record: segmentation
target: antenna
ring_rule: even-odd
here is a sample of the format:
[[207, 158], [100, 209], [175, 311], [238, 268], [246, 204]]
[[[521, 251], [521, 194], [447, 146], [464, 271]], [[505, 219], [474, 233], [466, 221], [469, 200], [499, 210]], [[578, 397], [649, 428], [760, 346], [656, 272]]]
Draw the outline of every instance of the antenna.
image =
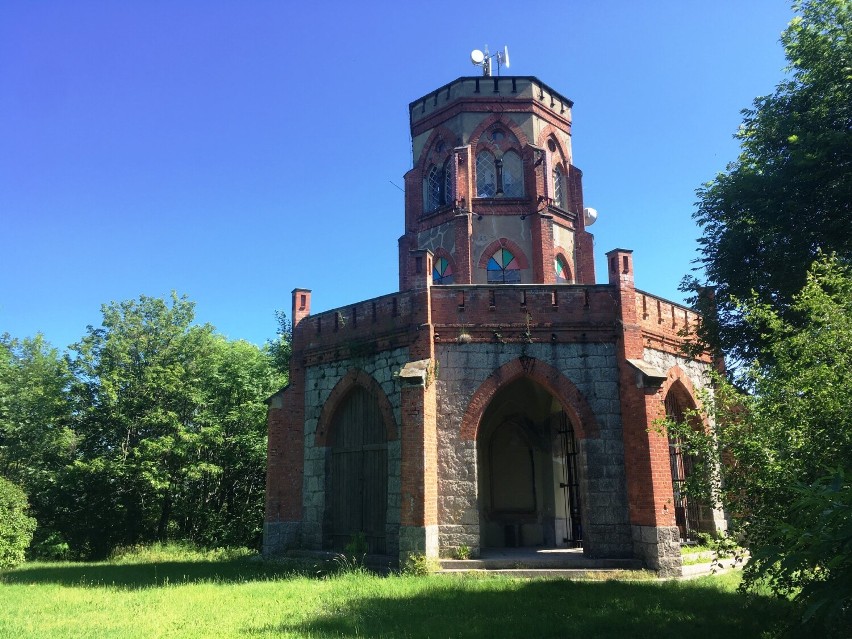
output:
[[497, 73], [499, 77], [501, 67], [510, 68], [508, 47], [504, 46], [503, 50], [491, 55], [486, 44], [483, 51], [474, 48], [470, 55], [471, 62], [476, 66], [481, 66], [483, 70], [483, 76], [488, 77], [492, 75], [492, 59], [496, 59], [497, 63]]

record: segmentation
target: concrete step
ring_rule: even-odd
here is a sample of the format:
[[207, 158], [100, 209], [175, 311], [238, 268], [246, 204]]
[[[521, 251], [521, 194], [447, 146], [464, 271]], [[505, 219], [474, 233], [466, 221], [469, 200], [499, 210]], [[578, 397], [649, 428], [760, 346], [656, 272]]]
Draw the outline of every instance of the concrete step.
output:
[[576, 580], [598, 580], [642, 578], [646, 575], [653, 574], [633, 569], [609, 569], [601, 568], [595, 569], [525, 568], [485, 569], [457, 568], [441, 569], [438, 574], [451, 575], [473, 574], [494, 575], [522, 578], [546, 578]]
[[531, 555], [512, 557], [489, 557], [478, 559], [457, 560], [443, 559], [439, 562], [443, 570], [450, 571], [479, 570], [494, 571], [517, 570], [576, 570], [580, 571], [601, 570], [636, 570], [641, 568], [641, 562], [633, 559], [621, 559], [587, 558], [580, 555], [567, 555], [537, 556]]

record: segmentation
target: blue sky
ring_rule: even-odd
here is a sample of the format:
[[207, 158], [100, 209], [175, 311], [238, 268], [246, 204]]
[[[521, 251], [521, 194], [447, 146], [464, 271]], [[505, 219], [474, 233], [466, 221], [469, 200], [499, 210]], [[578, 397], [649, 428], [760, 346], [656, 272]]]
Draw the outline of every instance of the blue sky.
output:
[[196, 301], [197, 321], [213, 323], [227, 337], [261, 343], [275, 333], [274, 309], [289, 311], [292, 288], [312, 288], [315, 312], [397, 290], [397, 240], [403, 231], [402, 176], [411, 166], [407, 103], [460, 76], [477, 74], [468, 57], [473, 48], [510, 46], [512, 75], [534, 75], [574, 101], [574, 161], [584, 173], [585, 202], [600, 212], [593, 231], [599, 282], [605, 278], [603, 253], [615, 247], [634, 248], [637, 287], [679, 301], [677, 285], [695, 257], [697, 229], [692, 221], [696, 189], [737, 156], [734, 131], [754, 97], [771, 92], [782, 76], [785, 62], [778, 37], [793, 15], [787, 3], [769, 0], [560, 2], [276, 2], [156, 1], [120, 2], [3, 0], [0, 9], [0, 330], [21, 338], [40, 332], [60, 348], [82, 338], [88, 324], [100, 324], [100, 304], [146, 295], [167, 296], [174, 289]]

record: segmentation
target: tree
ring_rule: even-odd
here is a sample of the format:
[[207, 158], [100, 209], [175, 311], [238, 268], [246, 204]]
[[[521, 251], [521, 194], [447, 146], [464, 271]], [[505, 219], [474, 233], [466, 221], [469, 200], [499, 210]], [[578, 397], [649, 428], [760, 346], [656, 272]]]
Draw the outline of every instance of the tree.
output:
[[[752, 556], [746, 570], [746, 584], [766, 581], [775, 592], [801, 601], [804, 613], [824, 622], [826, 628], [852, 628], [852, 427], [852, 269], [836, 258], [822, 257], [811, 267], [802, 291], [792, 297], [788, 314], [754, 298], [741, 307], [743, 320], [749, 327], [761, 327], [765, 353], [741, 373], [749, 394], [720, 379], [714, 394], [703, 399], [715, 428], [709, 433], [697, 432], [685, 424], [668, 424], [692, 449], [705, 453], [702, 481], [692, 484], [691, 489], [713, 487], [718, 492], [704, 497], [725, 503]], [[795, 323], [785, 319], [784, 314], [795, 316]]]
[[102, 556], [116, 546], [179, 538], [207, 545], [259, 545], [262, 520], [266, 437], [264, 400], [283, 382], [268, 351], [242, 341], [231, 342], [216, 333], [211, 325], [194, 325], [194, 305], [186, 298], [173, 294], [170, 301], [147, 297], [102, 306], [103, 326], [89, 329], [86, 336], [72, 347], [77, 443], [75, 459], [62, 470], [58, 483], [63, 493], [55, 504], [69, 543], [82, 554]]
[[773, 306], [786, 321], [797, 322], [791, 301], [804, 285], [807, 271], [819, 252], [833, 253], [848, 264], [852, 259], [852, 7], [847, 0], [804, 0], [793, 5], [799, 13], [780, 37], [789, 63], [788, 77], [777, 86], [773, 94], [755, 99], [736, 135], [741, 145], [740, 157], [700, 190], [695, 217], [702, 230], [698, 263], [715, 292], [712, 313], [709, 299], [698, 294], [704, 286], [694, 277], [685, 279], [682, 289], [693, 294], [693, 300], [705, 313], [700, 335], [704, 343], [725, 352], [730, 362], [752, 361], [767, 344], [757, 317], [748, 322], [738, 306], [738, 301], [751, 299], [753, 291], [758, 301]]
[[25, 493], [15, 484], [0, 476], [0, 570], [11, 568], [23, 562], [26, 550], [29, 547], [36, 524], [35, 519], [27, 515], [28, 505]]
[[56, 529], [54, 510], [58, 473], [72, 458], [76, 443], [72, 420], [72, 409], [69, 392], [72, 379], [66, 360], [39, 335], [21, 340], [5, 335], [0, 338], [0, 474], [25, 489], [29, 496], [30, 507], [40, 524], [37, 533], [40, 540]]

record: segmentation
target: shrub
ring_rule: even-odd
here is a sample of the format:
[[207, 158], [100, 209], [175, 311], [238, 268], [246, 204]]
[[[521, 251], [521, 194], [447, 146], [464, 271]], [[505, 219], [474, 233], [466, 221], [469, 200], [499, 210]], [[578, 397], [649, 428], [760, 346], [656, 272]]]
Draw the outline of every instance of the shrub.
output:
[[0, 476], [0, 569], [6, 569], [11, 568], [23, 562], [25, 558], [25, 553], [31, 542], [36, 525], [36, 521], [27, 514], [29, 505], [25, 493], [17, 486]]
[[403, 563], [401, 570], [402, 574], [407, 575], [426, 575], [440, 571], [440, 563], [435, 559], [419, 553], [410, 553]]

